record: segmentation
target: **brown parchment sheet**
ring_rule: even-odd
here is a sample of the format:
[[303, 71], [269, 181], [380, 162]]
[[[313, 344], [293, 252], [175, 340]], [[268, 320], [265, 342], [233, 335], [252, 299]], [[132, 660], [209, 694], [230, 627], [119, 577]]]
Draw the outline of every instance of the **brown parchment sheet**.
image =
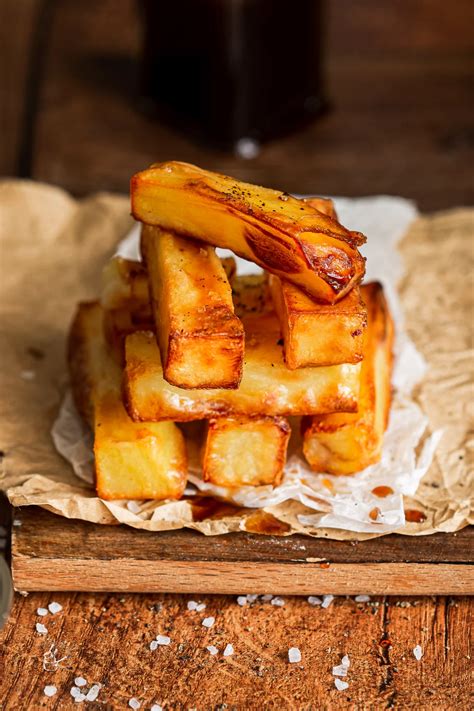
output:
[[[132, 225], [128, 198], [103, 193], [77, 201], [58, 188], [26, 181], [5, 181], [0, 184], [0, 240], [2, 276], [0, 297], [1, 379], [0, 401], [2, 466], [0, 484], [14, 506], [39, 505], [59, 515], [105, 524], [135, 524], [129, 510], [101, 500], [75, 476], [70, 466], [54, 449], [50, 432], [68, 382], [64, 349], [68, 328], [77, 302], [98, 297], [101, 269]], [[473, 305], [474, 209], [461, 208], [417, 219], [400, 245], [406, 273], [399, 288], [409, 334], [430, 365], [428, 372], [415, 397], [429, 417], [432, 429], [442, 428], [444, 432], [433, 462], [413, 499], [406, 499], [406, 507], [424, 512], [425, 522], [408, 524], [397, 533], [413, 535], [455, 531], [474, 521], [473, 507], [474, 473], [472, 450], [473, 361], [472, 354]], [[333, 529], [309, 529], [299, 523], [297, 516], [307, 510], [295, 500], [257, 511], [221, 504], [197, 506], [184, 500], [170, 513], [166, 504], [160, 507], [160, 517], [139, 523], [141, 528], [152, 530], [189, 527], [210, 535], [242, 530], [288, 535], [297, 532], [337, 539], [364, 539], [372, 535]]]

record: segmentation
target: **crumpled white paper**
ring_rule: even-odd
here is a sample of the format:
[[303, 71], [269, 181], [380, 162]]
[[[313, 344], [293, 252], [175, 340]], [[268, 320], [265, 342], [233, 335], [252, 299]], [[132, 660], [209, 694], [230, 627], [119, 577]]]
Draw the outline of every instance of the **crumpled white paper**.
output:
[[[257, 508], [275, 505], [287, 500], [296, 500], [313, 512], [298, 516], [300, 523], [313, 527], [335, 528], [367, 533], [386, 533], [401, 528], [405, 523], [403, 495], [414, 495], [421, 479], [428, 470], [441, 435], [440, 431], [427, 435], [428, 420], [410, 396], [413, 388], [423, 377], [427, 365], [404, 330], [403, 317], [396, 290], [396, 283], [402, 275], [402, 266], [396, 245], [418, 212], [410, 201], [400, 198], [379, 196], [359, 199], [336, 198], [335, 203], [341, 222], [350, 228], [365, 233], [368, 241], [361, 250], [367, 258], [366, 281], [377, 280], [383, 283], [395, 323], [396, 332], [393, 383], [395, 394], [388, 428], [385, 437], [381, 461], [354, 476], [335, 476], [313, 473], [307, 465], [300, 449], [293, 452], [288, 459], [282, 483], [278, 486], [242, 487], [236, 490], [226, 489], [203, 481], [199, 468], [191, 462], [186, 496], [199, 492], [249, 508]], [[52, 430], [52, 438], [57, 449], [71, 464], [77, 476], [92, 484], [93, 480], [92, 436], [76, 412], [71, 396], [67, 394]], [[156, 509], [165, 504], [158, 502], [114, 502], [142, 518], [152, 518]], [[118, 247], [117, 254], [132, 259], [138, 259], [139, 229], [137, 225]], [[251, 262], [237, 258], [237, 269], [240, 274], [259, 272], [259, 268]], [[383, 499], [374, 495], [371, 490], [382, 485], [390, 487], [394, 492]], [[368, 514], [376, 508], [379, 513], [374, 522]], [[231, 254], [225, 250], [218, 250], [221, 256]]]

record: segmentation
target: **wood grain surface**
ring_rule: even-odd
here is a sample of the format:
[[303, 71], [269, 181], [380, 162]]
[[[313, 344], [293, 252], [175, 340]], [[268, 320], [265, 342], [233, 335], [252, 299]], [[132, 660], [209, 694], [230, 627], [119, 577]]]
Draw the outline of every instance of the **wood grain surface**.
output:
[[392, 535], [359, 543], [308, 538], [303, 536], [280, 537], [239, 533], [210, 537], [186, 530], [169, 531], [156, 534], [120, 526], [102, 526], [75, 520], [68, 520], [33, 507], [17, 512], [12, 543], [12, 568], [15, 587], [19, 591], [50, 590], [128, 592], [187, 592], [237, 594], [246, 593], [311, 594], [315, 589], [325, 594], [474, 594], [473, 528], [467, 528], [452, 536], [441, 534], [419, 538]]
[[[284, 711], [322, 709], [417, 709], [438, 710], [471, 708], [470, 671], [472, 598], [375, 598], [369, 603], [358, 604], [352, 599], [336, 598], [327, 609], [312, 606], [303, 598], [286, 598], [282, 608], [260, 601], [240, 608], [235, 598], [218, 596], [135, 595], [36, 593], [17, 599], [10, 621], [0, 637], [6, 651], [3, 663], [8, 672], [0, 675], [0, 706], [4, 711], [45, 708], [59, 710], [78, 708], [69, 694], [77, 675], [89, 681], [103, 684], [97, 702], [86, 707], [126, 709], [130, 698], [138, 698], [144, 710], [159, 702], [166, 709], [278, 709]], [[349, 655], [348, 690], [336, 691], [331, 671], [345, 653]], [[55, 644], [58, 658], [66, 656], [56, 671], [43, 670], [43, 655]], [[40, 618], [35, 611], [53, 601], [61, 603], [63, 611]], [[158, 633], [170, 636], [171, 644], [152, 652], [148, 646]], [[288, 664], [288, 648], [298, 646], [303, 657], [300, 664]], [[186, 610], [188, 600], [204, 601], [206, 609], [199, 613]], [[57, 695], [48, 699], [43, 693], [45, 685], [56, 685]], [[41, 622], [49, 629], [46, 637], [35, 632], [35, 622]], [[215, 617], [215, 625], [208, 630], [201, 625], [206, 615]], [[412, 650], [418, 643], [424, 652], [421, 661], [416, 661]], [[231, 642], [235, 653], [226, 659], [221, 652]], [[205, 647], [218, 646], [219, 653], [212, 657]]]

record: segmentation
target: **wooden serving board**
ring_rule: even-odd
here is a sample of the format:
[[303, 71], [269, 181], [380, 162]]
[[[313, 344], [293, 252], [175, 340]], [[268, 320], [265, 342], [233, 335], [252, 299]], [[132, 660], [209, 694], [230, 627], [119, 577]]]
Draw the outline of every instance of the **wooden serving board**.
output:
[[16, 518], [21, 524], [12, 528], [12, 569], [15, 588], [20, 591], [83, 591], [212, 593], [236, 594], [255, 593], [352, 595], [356, 594], [437, 595], [474, 594], [474, 528], [470, 527], [456, 533], [414, 537], [390, 535], [361, 542], [315, 539], [300, 535], [286, 537], [236, 533], [210, 537], [188, 530], [152, 533], [121, 526], [104, 526], [59, 517], [38, 508], [28, 507], [16, 511]]

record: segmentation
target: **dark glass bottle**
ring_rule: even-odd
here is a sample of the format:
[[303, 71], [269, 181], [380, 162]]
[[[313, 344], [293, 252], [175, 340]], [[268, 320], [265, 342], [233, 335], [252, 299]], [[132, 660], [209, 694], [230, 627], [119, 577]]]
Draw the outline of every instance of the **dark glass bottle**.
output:
[[230, 147], [244, 136], [259, 141], [290, 131], [319, 112], [323, 104], [321, 76], [321, 1], [313, 0], [141, 0], [144, 34], [141, 83], [142, 94], [161, 119], [169, 120], [206, 141], [224, 147]]

